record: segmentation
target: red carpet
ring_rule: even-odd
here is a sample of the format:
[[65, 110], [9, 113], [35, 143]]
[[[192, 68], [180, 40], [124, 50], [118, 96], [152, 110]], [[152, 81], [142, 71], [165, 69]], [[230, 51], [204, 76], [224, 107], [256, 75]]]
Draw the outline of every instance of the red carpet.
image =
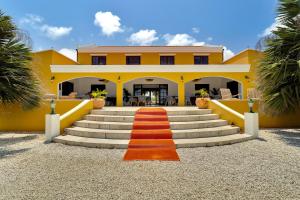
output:
[[179, 157], [176, 151], [176, 146], [172, 138], [172, 132], [171, 132], [166, 110], [159, 108], [141, 108], [136, 112], [132, 130], [131, 135], [131, 139], [128, 146], [128, 149], [124, 156], [124, 160], [167, 160], [178, 161]]

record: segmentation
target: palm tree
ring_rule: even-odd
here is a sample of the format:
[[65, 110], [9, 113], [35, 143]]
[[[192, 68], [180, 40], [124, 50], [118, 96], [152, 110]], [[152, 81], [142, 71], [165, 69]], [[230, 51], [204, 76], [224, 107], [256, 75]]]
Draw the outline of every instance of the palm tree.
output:
[[40, 102], [39, 84], [30, 67], [31, 59], [31, 55], [30, 48], [24, 43], [23, 39], [24, 34], [17, 29], [16, 25], [12, 22], [11, 18], [0, 11], [0, 103], [5, 104], [17, 103], [20, 104], [25, 108], [32, 108], [38, 106]]
[[271, 36], [268, 36], [265, 41], [266, 47], [264, 51], [264, 56], [258, 68], [257, 72], [258, 80], [257, 79], [258, 88], [262, 95], [263, 107], [266, 112], [273, 115], [277, 115], [289, 112], [296, 112], [300, 107], [300, 0], [280, 0], [277, 11], [278, 13], [277, 20], [279, 24], [275, 30], [273, 30]]

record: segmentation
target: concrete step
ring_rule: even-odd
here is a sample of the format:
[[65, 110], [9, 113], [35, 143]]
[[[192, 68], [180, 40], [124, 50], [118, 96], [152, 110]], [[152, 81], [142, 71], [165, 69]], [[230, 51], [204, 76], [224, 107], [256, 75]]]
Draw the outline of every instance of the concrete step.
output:
[[[58, 136], [54, 138], [54, 142], [70, 145], [77, 146], [91, 147], [98, 148], [106, 148], [110, 149], [113, 148], [126, 149], [128, 146], [129, 140], [102, 139], [96, 138], [90, 138], [74, 136], [70, 135], [65, 135], [67, 136]], [[231, 144], [246, 141], [254, 138], [251, 136], [247, 134], [235, 134], [233, 135], [222, 136], [216, 137], [203, 138], [183, 139], [175, 139], [174, 141], [176, 145], [177, 148], [187, 148], [196, 147], [215, 146]]]
[[130, 139], [131, 135], [131, 130], [116, 130], [100, 129], [96, 129], [80, 127], [72, 127], [70, 128], [66, 128], [65, 131], [66, 134], [75, 136], [84, 137], [94, 138], [111, 139]]
[[213, 120], [199, 121], [181, 122], [170, 122], [171, 130], [184, 130], [193, 129], [208, 128], [213, 127], [224, 126], [228, 124], [229, 123], [225, 120], [219, 119], [215, 120]]
[[[132, 127], [133, 123], [131, 122], [109, 122], [95, 121], [85, 120], [81, 120], [76, 122], [75, 121], [75, 126], [87, 128], [99, 129], [120, 130], [132, 130]], [[227, 120], [218, 119], [216, 120], [197, 121], [185, 122], [170, 122], [170, 125], [172, 130], [193, 129], [205, 128], [222, 126], [227, 125]], [[160, 122], [153, 122], [150, 124], [158, 123]]]
[[[213, 110], [209, 109], [197, 109], [192, 107], [190, 108], [184, 108], [179, 109], [173, 108], [166, 108], [168, 115], [168, 116], [173, 115], [196, 115], [211, 114]], [[117, 108], [113, 109], [114, 108], [107, 109], [103, 108], [105, 109], [97, 109], [91, 110], [91, 114], [96, 115], [104, 115], [123, 116], [134, 116], [136, 112], [136, 110], [122, 110]]]
[[65, 145], [79, 146], [95, 148], [114, 149], [114, 148], [119, 149], [126, 149], [128, 146], [129, 140], [121, 140], [109, 139], [91, 138], [74, 136], [70, 135], [65, 135], [67, 136], [56, 136], [58, 137], [54, 138], [54, 142], [58, 143], [67, 144]]
[[[174, 130], [172, 131], [174, 139], [193, 138], [214, 137], [218, 136], [222, 136], [239, 133], [239, 127], [229, 125], [228, 126], [224, 126], [208, 128], [195, 129], [181, 130]], [[69, 128], [66, 128], [65, 131], [66, 134], [75, 136], [92, 138], [113, 139], [130, 139], [131, 134], [131, 130], [114, 130], [100, 129], [96, 129], [80, 127], [73, 127]]]
[[103, 122], [95, 121], [85, 120], [81, 120], [76, 122], [75, 121], [74, 125], [80, 127], [88, 128], [99, 129], [117, 130], [131, 130], [132, 128], [133, 123], [131, 122]]
[[184, 110], [167, 110], [168, 116], [177, 115], [198, 115], [211, 114], [212, 112], [212, 110], [210, 109], [186, 109]]
[[[84, 117], [85, 120], [96, 121], [116, 122], [133, 122], [134, 120], [134, 116], [129, 116], [107, 115], [89, 114]], [[212, 120], [217, 119], [220, 117], [216, 114], [204, 114], [202, 115], [172, 115], [168, 117], [168, 118], [170, 122], [191, 121], [197, 121]]]
[[203, 138], [183, 139], [177, 139], [175, 140], [176, 148], [184, 148], [203, 147], [209, 147], [216, 146], [227, 145], [241, 142], [249, 140], [254, 138], [253, 136], [246, 134], [235, 134], [231, 135], [215, 137]]
[[173, 135], [173, 139], [182, 139], [199, 138], [214, 137], [230, 135], [239, 133], [240, 129], [241, 128], [234, 126], [229, 125], [225, 126], [216, 127], [208, 128], [195, 129], [179, 130], [172, 130]]

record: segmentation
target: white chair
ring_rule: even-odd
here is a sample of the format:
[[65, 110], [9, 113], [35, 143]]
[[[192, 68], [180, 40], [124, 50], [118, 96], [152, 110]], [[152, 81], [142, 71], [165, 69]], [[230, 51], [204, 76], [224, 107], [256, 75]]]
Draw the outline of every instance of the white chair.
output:
[[231, 91], [229, 90], [231, 89], [225, 88], [220, 88], [221, 99], [224, 100], [234, 99], [238, 99], [240, 96], [240, 94], [232, 95]]
[[260, 95], [261, 96], [259, 92], [256, 88], [248, 88], [247, 91], [247, 99], [251, 99], [249, 98], [254, 99], [258, 99], [256, 100], [260, 99]]

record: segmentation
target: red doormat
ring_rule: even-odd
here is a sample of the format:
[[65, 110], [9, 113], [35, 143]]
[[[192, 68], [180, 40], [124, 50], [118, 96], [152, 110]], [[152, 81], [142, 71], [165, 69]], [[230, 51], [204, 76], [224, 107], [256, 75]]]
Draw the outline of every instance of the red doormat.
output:
[[131, 135], [131, 139], [128, 146], [128, 149], [124, 156], [123, 160], [165, 160], [178, 161], [179, 157], [176, 151], [176, 146], [172, 138], [172, 132], [171, 132], [166, 110], [159, 108], [141, 108], [136, 112], [132, 130]]

